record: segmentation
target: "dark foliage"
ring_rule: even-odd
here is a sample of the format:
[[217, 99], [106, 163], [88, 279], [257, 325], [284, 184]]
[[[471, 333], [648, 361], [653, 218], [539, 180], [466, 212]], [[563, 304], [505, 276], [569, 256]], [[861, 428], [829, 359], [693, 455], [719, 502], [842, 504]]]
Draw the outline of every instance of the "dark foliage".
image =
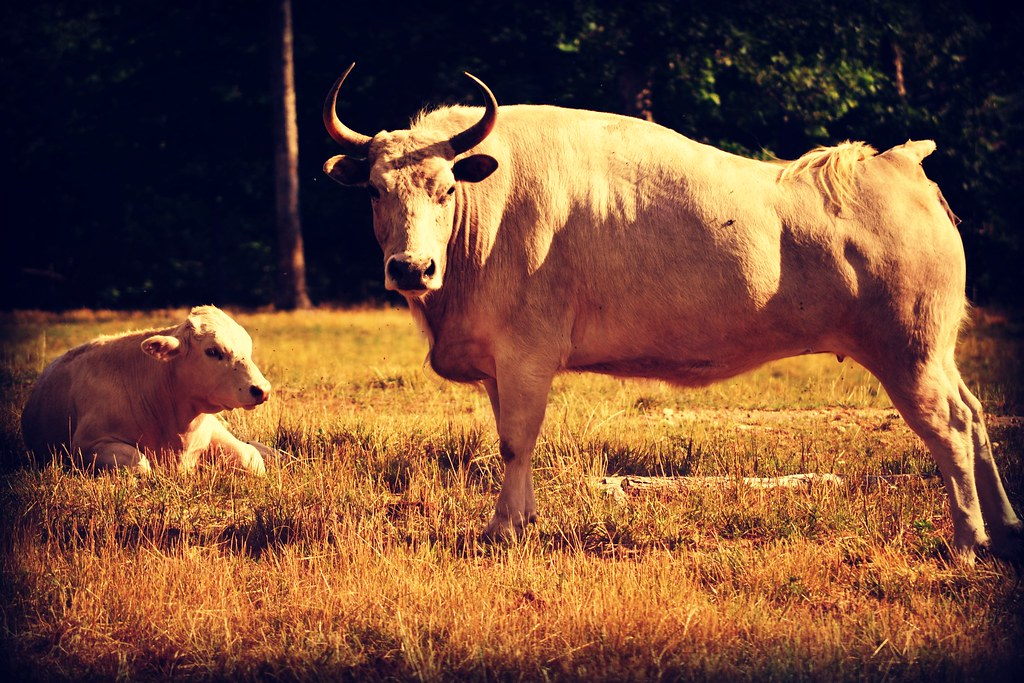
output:
[[[485, 79], [503, 103], [540, 102], [648, 116], [687, 135], [743, 154], [794, 157], [815, 145], [862, 138], [880, 149], [909, 139], [935, 138], [940, 151], [924, 163], [960, 217], [969, 263], [971, 297], [981, 303], [1014, 301], [1024, 247], [1016, 217], [1022, 215], [1024, 52], [1019, 45], [1024, 15], [985, 1], [924, 0], [675, 2], [584, 0], [443, 4], [391, 0], [386, 7], [369, 3], [294, 4], [303, 224], [311, 295], [315, 302], [357, 302], [383, 296], [379, 253], [364, 196], [340, 189], [320, 173], [322, 162], [337, 151], [320, 124], [321, 99], [335, 76], [351, 61], [359, 62], [340, 103], [347, 123], [366, 133], [402, 126], [421, 106], [475, 100], [476, 90], [461, 74], [466, 69]], [[4, 201], [5, 247], [0, 253], [0, 308], [151, 307], [209, 302], [257, 307], [272, 302], [275, 262], [270, 74], [273, 25], [260, 3], [225, 0], [214, 2], [7, 2], [0, 12], [0, 137], [5, 153]]]

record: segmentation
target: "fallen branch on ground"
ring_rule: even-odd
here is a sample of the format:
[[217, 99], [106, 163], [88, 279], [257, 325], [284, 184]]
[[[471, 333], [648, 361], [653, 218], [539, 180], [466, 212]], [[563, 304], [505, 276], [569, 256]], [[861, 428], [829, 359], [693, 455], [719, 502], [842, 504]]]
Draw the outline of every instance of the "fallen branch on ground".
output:
[[618, 501], [624, 501], [627, 495], [649, 492], [682, 492], [700, 488], [740, 485], [755, 489], [796, 488], [808, 489], [815, 485], [840, 486], [849, 483], [861, 482], [868, 487], [884, 484], [895, 485], [898, 481], [912, 479], [917, 480], [938, 479], [933, 475], [910, 475], [906, 474], [869, 476], [855, 479], [848, 479], [832, 474], [803, 473], [771, 477], [689, 476], [665, 477], [639, 476], [634, 475], [595, 477], [590, 478], [591, 485]]

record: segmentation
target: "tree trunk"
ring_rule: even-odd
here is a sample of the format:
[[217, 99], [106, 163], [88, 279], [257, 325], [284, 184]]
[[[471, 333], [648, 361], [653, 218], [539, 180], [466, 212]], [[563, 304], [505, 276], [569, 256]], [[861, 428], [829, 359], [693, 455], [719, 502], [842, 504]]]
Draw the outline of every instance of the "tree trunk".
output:
[[892, 45], [895, 82], [898, 95], [902, 98], [906, 98], [907, 94], [904, 76], [903, 63], [903, 54], [899, 44], [894, 39]]
[[299, 206], [298, 161], [298, 134], [296, 121], [291, 0], [280, 0], [274, 11], [277, 46], [273, 60], [272, 94], [275, 119], [275, 158], [278, 267], [274, 304], [280, 309], [289, 310], [311, 307], [306, 284], [304, 253]]
[[645, 69], [627, 64], [621, 70], [619, 76], [619, 89], [623, 105], [622, 114], [650, 121], [654, 120], [652, 108], [652, 92], [653, 86], [649, 74], [645, 74]]

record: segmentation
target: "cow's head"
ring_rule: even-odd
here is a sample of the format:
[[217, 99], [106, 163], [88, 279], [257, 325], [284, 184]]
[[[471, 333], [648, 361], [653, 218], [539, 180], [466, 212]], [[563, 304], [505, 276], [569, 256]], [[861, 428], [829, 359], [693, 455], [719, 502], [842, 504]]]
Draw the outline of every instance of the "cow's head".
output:
[[375, 234], [383, 251], [386, 288], [415, 298], [442, 287], [449, 245], [462, 184], [479, 182], [495, 171], [499, 163], [492, 157], [481, 154], [465, 155], [489, 135], [496, 122], [498, 105], [494, 96], [484, 82], [466, 73], [479, 86], [487, 102], [483, 117], [465, 130], [453, 135], [421, 127], [398, 131], [383, 131], [372, 137], [352, 131], [340, 121], [336, 113], [337, 93], [354, 64], [336, 82], [324, 102], [323, 117], [328, 133], [350, 153], [330, 158], [324, 165], [325, 172], [342, 185], [365, 187], [371, 196]]
[[180, 400], [187, 401], [206, 414], [242, 407], [250, 410], [268, 399], [272, 387], [252, 360], [252, 341], [247, 331], [226, 314], [214, 306], [200, 306], [192, 309], [186, 321], [168, 335], [155, 335], [145, 338], [141, 345], [144, 352], [161, 361], [174, 364], [175, 391], [182, 393]]

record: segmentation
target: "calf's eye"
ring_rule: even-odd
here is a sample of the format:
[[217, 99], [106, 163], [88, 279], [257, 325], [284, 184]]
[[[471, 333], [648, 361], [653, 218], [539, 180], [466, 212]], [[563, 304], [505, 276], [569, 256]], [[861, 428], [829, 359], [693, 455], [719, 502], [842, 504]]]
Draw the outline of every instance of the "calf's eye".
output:
[[210, 347], [205, 350], [205, 355], [216, 360], [220, 361], [224, 359], [224, 355], [221, 350], [215, 347]]

